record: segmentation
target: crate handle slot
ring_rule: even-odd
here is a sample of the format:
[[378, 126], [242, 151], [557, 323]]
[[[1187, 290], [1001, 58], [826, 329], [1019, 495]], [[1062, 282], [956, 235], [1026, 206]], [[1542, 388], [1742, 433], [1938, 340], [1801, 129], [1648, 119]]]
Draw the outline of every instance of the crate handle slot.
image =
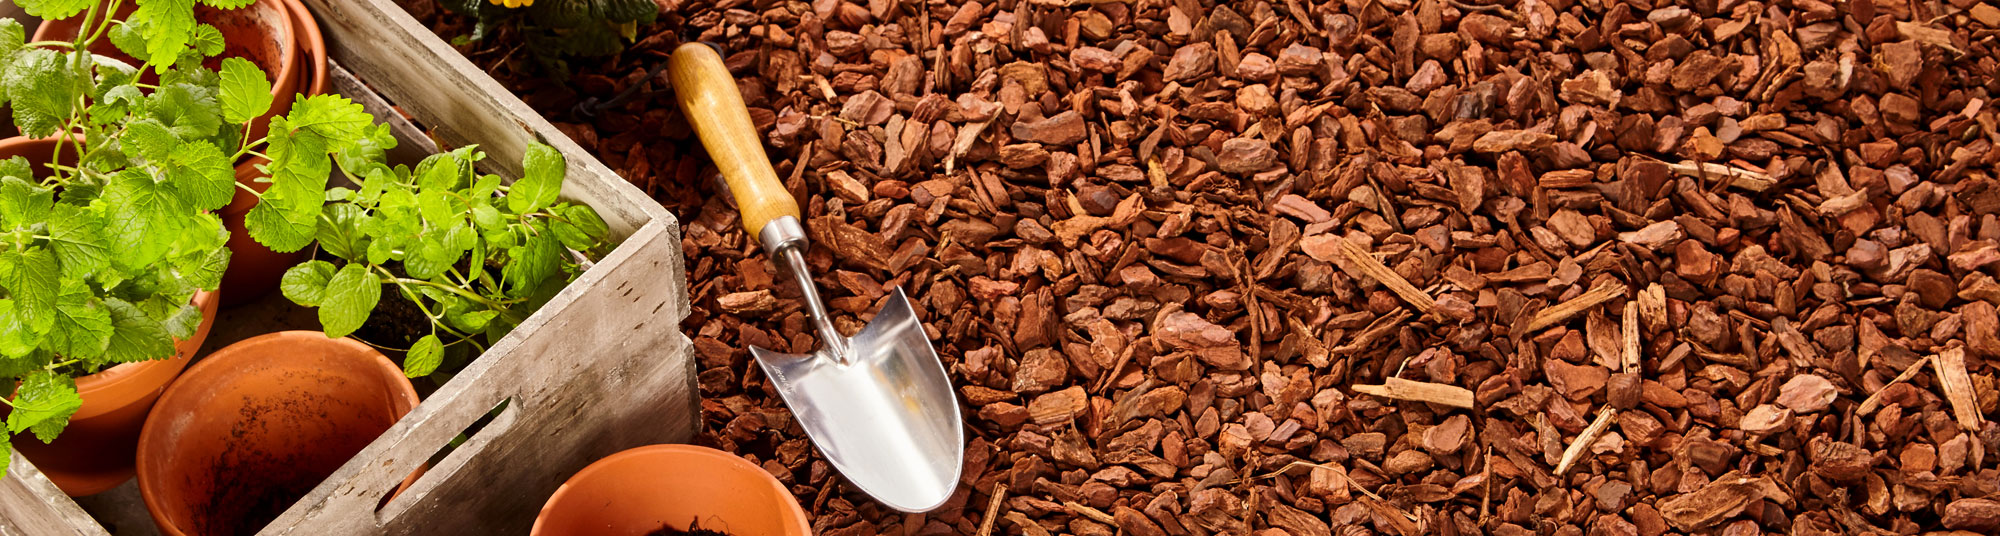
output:
[[515, 426], [521, 413], [521, 405], [513, 396], [503, 399], [481, 417], [466, 427], [452, 441], [462, 436], [465, 440], [455, 445], [448, 441], [426, 460], [422, 475], [399, 494], [386, 491], [376, 506], [377, 526], [382, 526], [401, 515], [417, 502], [417, 498], [426, 496], [492, 443], [493, 438], [502, 437]]

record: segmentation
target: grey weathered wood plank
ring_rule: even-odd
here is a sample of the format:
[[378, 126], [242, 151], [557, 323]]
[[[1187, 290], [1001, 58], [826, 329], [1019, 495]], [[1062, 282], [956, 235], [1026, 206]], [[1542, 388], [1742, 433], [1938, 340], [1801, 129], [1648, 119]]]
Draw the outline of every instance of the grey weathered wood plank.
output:
[[75, 535], [108, 536], [107, 532], [30, 463], [17, 452], [10, 452], [12, 458], [6, 477], [0, 480], [0, 536], [66, 536]]

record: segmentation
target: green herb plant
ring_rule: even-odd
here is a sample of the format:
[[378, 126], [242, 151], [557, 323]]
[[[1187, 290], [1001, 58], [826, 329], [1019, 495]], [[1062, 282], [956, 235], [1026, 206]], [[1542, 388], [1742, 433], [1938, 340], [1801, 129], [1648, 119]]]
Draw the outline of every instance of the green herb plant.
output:
[[[289, 269], [280, 282], [282, 294], [300, 305], [315, 308], [328, 336], [348, 336], [366, 324], [387, 293], [395, 293], [418, 308], [428, 325], [403, 357], [404, 372], [412, 378], [433, 374], [446, 361], [459, 362], [482, 352], [556, 294], [583, 270], [579, 255], [597, 259], [609, 248], [606, 224], [590, 207], [557, 200], [567, 165], [558, 151], [545, 145], [531, 144], [524, 155], [523, 176], [509, 187], [498, 175], [476, 173], [473, 165], [486, 157], [474, 146], [428, 156], [413, 169], [358, 157], [342, 159], [342, 168], [362, 178], [357, 189], [332, 188], [316, 231], [321, 257]], [[364, 341], [381, 347], [396, 341]], [[386, 126], [376, 133], [386, 138]]]
[[[197, 291], [216, 289], [228, 262], [227, 233], [215, 211], [228, 204], [238, 189], [255, 190], [236, 181], [234, 164], [250, 155], [268, 157], [268, 188], [246, 219], [253, 237], [287, 252], [309, 245], [317, 230], [334, 157], [380, 155], [379, 137], [367, 137], [372, 119], [359, 105], [333, 95], [298, 99], [286, 116], [271, 118], [265, 139], [245, 139], [253, 120], [268, 114], [273, 102], [269, 77], [252, 62], [235, 57], [212, 62], [225, 48], [221, 32], [194, 19], [194, 0], [143, 0], [125, 21], [111, 20], [122, 0], [14, 0], [27, 13], [51, 20], [83, 15], [80, 31], [74, 41], [26, 43], [26, 29], [12, 19], [0, 19], [0, 98], [25, 136], [56, 138], [61, 144], [42, 166], [20, 157], [0, 162], [0, 384], [8, 410], [5, 438], [28, 431], [44, 442], [54, 441], [81, 404], [73, 379], [113, 365], [173, 357], [175, 339], [193, 335], [203, 316], [189, 301]], [[104, 38], [133, 61], [124, 61], [88, 52]], [[241, 8], [248, 0], [200, 0], [219, 9]], [[11, 441], [0, 441], [0, 472], [4, 470]]]
[[654, 21], [660, 10], [654, 0], [441, 0], [441, 4], [448, 10], [473, 17], [476, 21], [470, 34], [452, 39], [454, 44], [476, 43], [495, 36], [504, 36], [551, 75], [567, 79], [569, 72], [567, 58], [605, 56], [621, 52], [636, 36], [637, 29]]

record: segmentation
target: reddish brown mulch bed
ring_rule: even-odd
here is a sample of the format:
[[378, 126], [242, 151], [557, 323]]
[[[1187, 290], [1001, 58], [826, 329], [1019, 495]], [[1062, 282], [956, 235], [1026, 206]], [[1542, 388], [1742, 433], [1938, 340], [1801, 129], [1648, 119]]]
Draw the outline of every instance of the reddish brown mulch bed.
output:
[[[706, 441], [760, 462], [796, 491], [823, 534], [1605, 534], [1830, 534], [2000, 531], [2000, 425], [1995, 425], [2000, 207], [1993, 94], [2000, 9], [1973, 1], [1706, 1], [1648, 8], [1648, 2], [1399, 0], [1203, 2], [1195, 1], [710, 2], [661, 0], [666, 14], [623, 56], [583, 61], [568, 87], [543, 79], [504, 38], [465, 50], [610, 165], [682, 216], [694, 311], [685, 324], [699, 354]], [[662, 78], [644, 77], [684, 37], [722, 44], [787, 185], [803, 199], [818, 245], [808, 257], [844, 326], [855, 329], [894, 284], [910, 290], [962, 395], [971, 438], [963, 487], [941, 510], [920, 516], [891, 513], [840, 483], [760, 377], [744, 346], [804, 351], [815, 345], [795, 298], [721, 199]], [[464, 22], [417, 3], [411, 9], [448, 37], [464, 32]], [[639, 98], [586, 117], [575, 109], [638, 84]]]

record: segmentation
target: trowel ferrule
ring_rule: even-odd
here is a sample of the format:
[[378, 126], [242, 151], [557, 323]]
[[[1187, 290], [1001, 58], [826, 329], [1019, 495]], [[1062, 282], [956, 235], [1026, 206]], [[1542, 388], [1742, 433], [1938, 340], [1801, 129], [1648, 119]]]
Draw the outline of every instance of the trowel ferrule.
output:
[[800, 221], [795, 217], [783, 216], [770, 220], [759, 232], [761, 245], [774, 261], [784, 266], [801, 290], [809, 319], [815, 326], [826, 346], [822, 354], [835, 360], [839, 364], [844, 365], [848, 363], [846, 338], [835, 328], [815, 285], [803, 256], [808, 243], [806, 235]]

